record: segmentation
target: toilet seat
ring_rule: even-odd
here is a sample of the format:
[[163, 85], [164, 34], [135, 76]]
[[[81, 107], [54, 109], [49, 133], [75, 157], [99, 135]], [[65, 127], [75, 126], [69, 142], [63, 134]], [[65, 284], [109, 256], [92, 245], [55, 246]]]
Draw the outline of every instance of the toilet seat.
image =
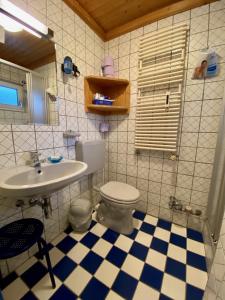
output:
[[100, 188], [100, 192], [101, 196], [102, 196], [108, 200], [117, 204], [129, 205], [132, 204], [136, 203], [140, 195], [139, 191], [135, 188], [130, 185], [121, 182], [111, 181], [104, 185]]

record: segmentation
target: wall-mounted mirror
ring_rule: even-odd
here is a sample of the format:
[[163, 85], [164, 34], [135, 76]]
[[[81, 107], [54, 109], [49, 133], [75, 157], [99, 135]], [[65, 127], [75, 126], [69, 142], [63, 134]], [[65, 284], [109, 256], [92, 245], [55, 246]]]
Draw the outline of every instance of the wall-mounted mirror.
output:
[[5, 42], [0, 44], [0, 124], [29, 124], [33, 123], [42, 124], [58, 125], [59, 120], [58, 113], [57, 85], [56, 64], [56, 59], [55, 44], [46, 38], [39, 38], [25, 31], [17, 32], [9, 32], [5, 31]]

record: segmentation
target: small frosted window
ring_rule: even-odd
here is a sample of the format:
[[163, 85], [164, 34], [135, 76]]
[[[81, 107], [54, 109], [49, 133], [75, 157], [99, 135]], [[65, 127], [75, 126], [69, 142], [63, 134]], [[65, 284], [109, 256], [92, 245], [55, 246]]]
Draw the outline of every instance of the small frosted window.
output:
[[19, 106], [18, 95], [18, 89], [9, 87], [3, 86], [0, 85], [0, 105], [18, 106]]

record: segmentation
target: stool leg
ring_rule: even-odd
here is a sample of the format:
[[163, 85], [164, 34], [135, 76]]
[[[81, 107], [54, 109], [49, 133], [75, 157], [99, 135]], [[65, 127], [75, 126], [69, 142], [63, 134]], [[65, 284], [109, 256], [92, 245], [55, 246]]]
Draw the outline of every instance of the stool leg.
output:
[[48, 269], [49, 275], [51, 280], [52, 286], [54, 289], [56, 286], [54, 276], [51, 263], [48, 250], [47, 245], [45, 240], [41, 238], [40, 242], [41, 242], [43, 246], [42, 250], [44, 255], [45, 255]]
[[40, 259], [43, 259], [43, 252], [41, 244], [41, 242], [39, 241], [37, 242], [39, 251]]

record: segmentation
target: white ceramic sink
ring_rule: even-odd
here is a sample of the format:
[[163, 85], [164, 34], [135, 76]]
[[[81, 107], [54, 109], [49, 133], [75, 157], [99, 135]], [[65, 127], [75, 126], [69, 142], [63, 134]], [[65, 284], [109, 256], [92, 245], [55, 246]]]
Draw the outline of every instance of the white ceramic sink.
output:
[[24, 198], [29, 198], [37, 196], [47, 196], [52, 193], [60, 189], [61, 189], [79, 179], [86, 170], [87, 168], [87, 164], [83, 162], [70, 160], [65, 160], [61, 162], [56, 164], [44, 163], [41, 166], [41, 173], [39, 174], [37, 170], [33, 167], [27, 166], [20, 166], [8, 169], [1, 170], [0, 179], [0, 194], [4, 196], [17, 199]]

